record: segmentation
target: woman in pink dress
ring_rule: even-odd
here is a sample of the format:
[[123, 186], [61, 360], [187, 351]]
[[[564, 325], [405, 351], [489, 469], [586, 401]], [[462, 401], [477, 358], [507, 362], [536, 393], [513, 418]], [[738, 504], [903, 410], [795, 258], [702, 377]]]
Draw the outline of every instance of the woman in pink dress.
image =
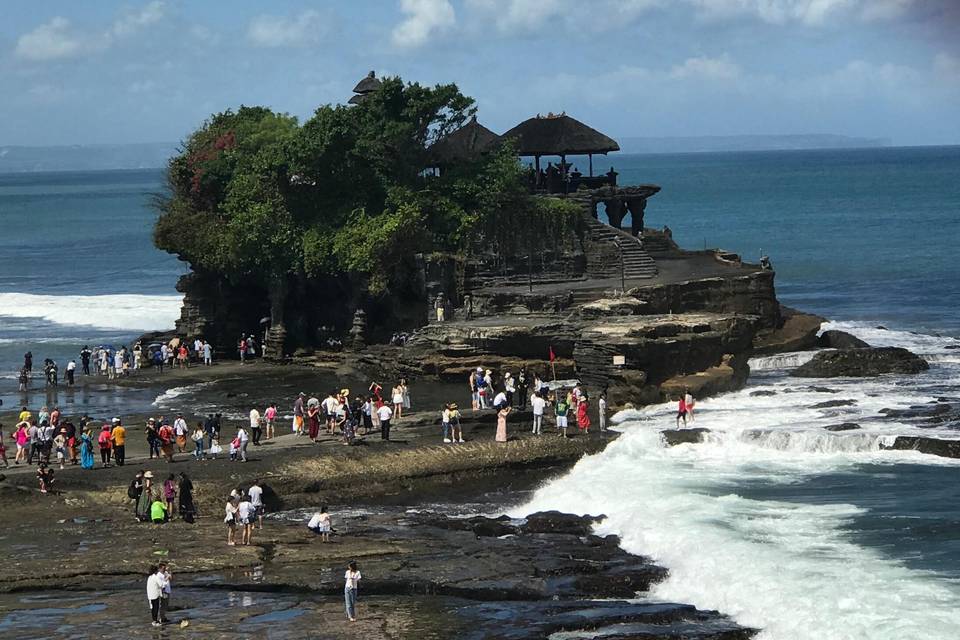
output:
[[505, 406], [498, 411], [497, 429], [495, 439], [496, 442], [507, 442], [507, 428], [506, 419], [511, 410], [509, 406]]

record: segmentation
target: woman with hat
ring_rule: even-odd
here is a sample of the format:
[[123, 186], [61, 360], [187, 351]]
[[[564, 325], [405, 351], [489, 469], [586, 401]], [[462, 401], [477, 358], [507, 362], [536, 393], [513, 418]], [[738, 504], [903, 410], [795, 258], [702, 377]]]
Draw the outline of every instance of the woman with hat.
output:
[[153, 486], [152, 481], [154, 476], [150, 470], [143, 473], [142, 482], [142, 487], [141, 492], [137, 499], [135, 511], [138, 519], [141, 521], [146, 521], [150, 519], [150, 510], [153, 500]]

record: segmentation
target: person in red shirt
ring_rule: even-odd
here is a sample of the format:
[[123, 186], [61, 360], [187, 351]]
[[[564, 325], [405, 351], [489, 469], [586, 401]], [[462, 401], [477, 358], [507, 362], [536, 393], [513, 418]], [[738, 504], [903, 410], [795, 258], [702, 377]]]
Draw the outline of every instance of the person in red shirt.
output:
[[169, 424], [165, 422], [158, 431], [158, 436], [160, 440], [161, 450], [168, 463], [172, 462], [174, 453], [173, 449], [174, 435], [174, 430]]
[[680, 429], [680, 422], [682, 418], [684, 427], [688, 426], [687, 425], [687, 421], [688, 409], [686, 401], [685, 394], [681, 394], [679, 398], [678, 408], [678, 412], [676, 418], [677, 428]]

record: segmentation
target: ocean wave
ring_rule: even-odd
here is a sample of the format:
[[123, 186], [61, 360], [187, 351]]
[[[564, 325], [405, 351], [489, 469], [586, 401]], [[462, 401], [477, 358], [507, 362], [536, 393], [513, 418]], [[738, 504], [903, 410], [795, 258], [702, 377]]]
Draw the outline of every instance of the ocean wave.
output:
[[39, 318], [52, 323], [68, 326], [88, 327], [103, 330], [142, 331], [172, 329], [179, 315], [183, 299], [181, 295], [139, 295], [135, 294], [72, 296], [41, 295], [22, 293], [0, 293], [0, 316], [20, 318]]

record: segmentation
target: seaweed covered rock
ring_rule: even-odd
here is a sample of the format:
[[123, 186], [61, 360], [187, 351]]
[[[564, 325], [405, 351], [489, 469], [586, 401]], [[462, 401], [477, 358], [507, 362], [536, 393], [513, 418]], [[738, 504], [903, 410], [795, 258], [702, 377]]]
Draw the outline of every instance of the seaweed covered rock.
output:
[[886, 374], [916, 374], [929, 369], [928, 363], [920, 357], [906, 349], [895, 347], [848, 349], [820, 352], [811, 360], [793, 371], [792, 375], [796, 377], [818, 378], [841, 377], [868, 377]]

